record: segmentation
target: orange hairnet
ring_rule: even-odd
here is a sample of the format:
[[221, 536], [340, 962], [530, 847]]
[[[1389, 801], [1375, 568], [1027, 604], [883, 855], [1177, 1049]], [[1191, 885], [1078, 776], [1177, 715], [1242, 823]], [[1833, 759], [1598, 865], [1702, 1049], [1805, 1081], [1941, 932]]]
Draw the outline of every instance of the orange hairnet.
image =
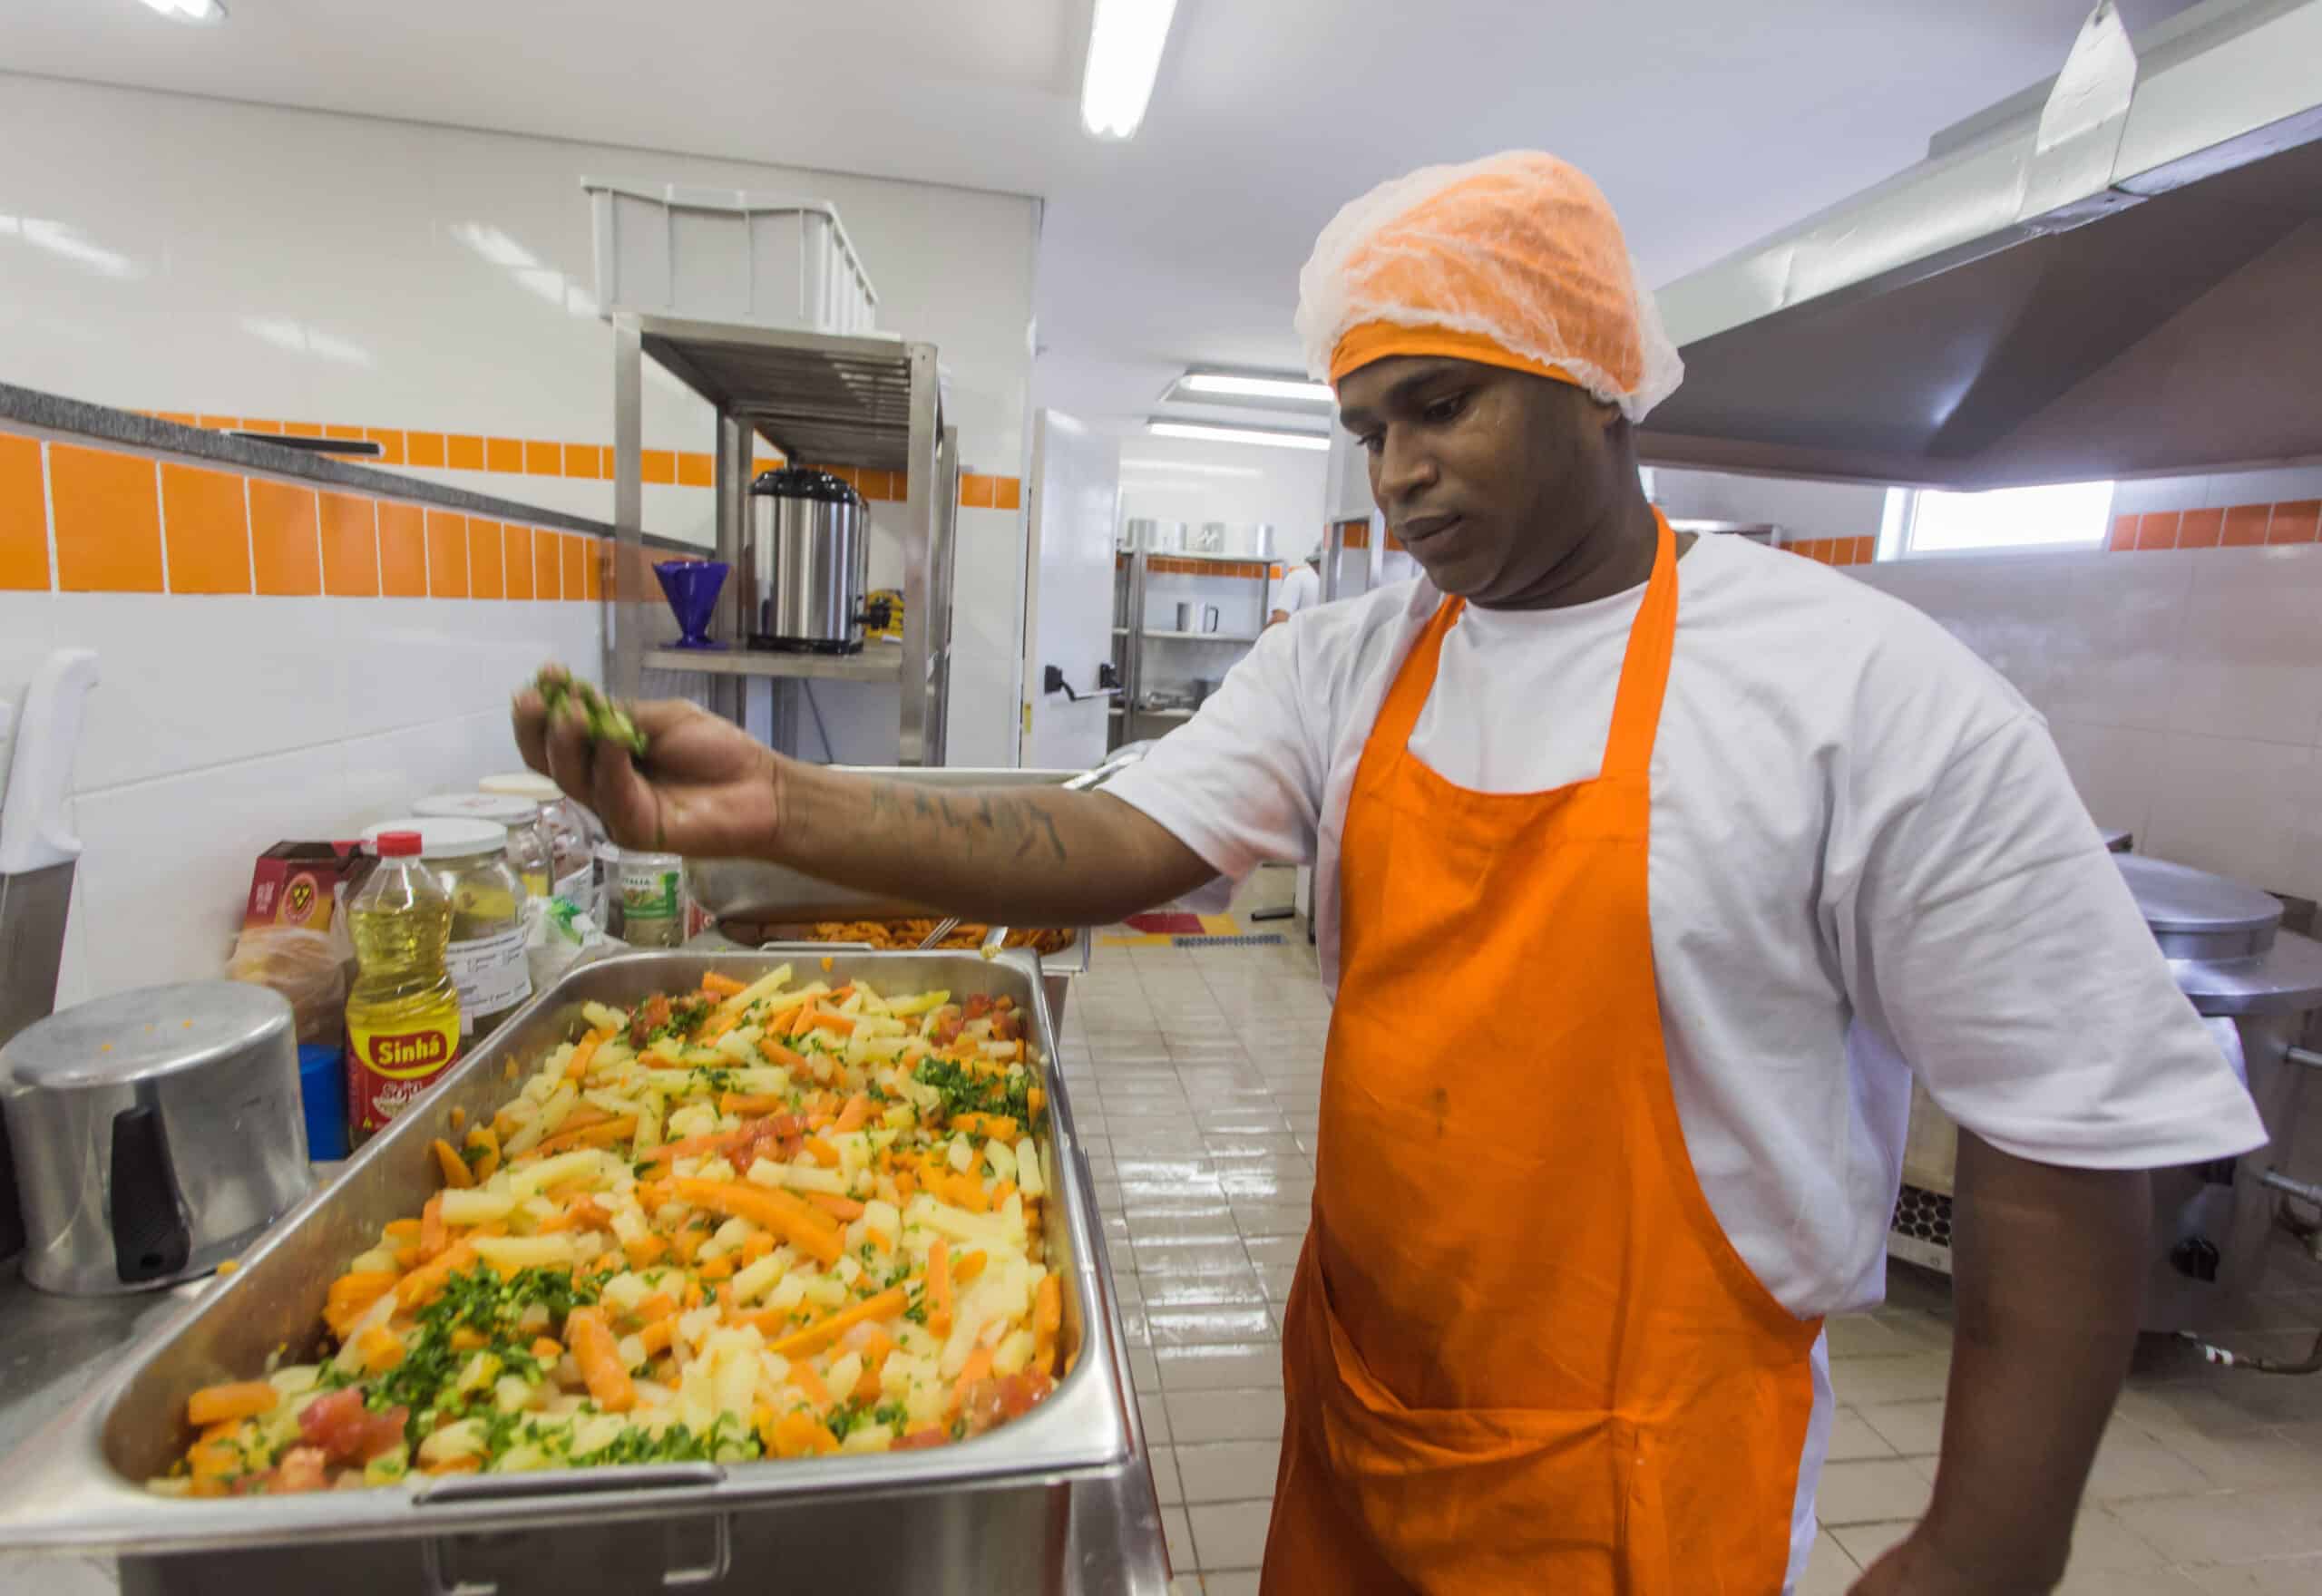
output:
[[1680, 384], [1683, 367], [1636, 275], [1616, 219], [1600, 190], [1580, 170], [1544, 152], [1511, 151], [1462, 165], [1429, 167], [1382, 185], [1345, 206], [1324, 229], [1301, 275], [1297, 321], [1312, 375], [1335, 383], [1351, 371], [1390, 355], [1445, 355], [1518, 369], [1575, 384], [1637, 421]]

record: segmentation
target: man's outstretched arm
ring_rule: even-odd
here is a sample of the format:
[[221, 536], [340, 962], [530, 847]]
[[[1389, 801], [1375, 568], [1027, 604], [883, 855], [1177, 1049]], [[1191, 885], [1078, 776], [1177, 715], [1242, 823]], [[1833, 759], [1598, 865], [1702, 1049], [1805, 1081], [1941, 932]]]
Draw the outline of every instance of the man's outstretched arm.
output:
[[1170, 832], [1136, 809], [1100, 793], [1020, 787], [948, 788], [877, 778], [782, 758], [718, 716], [680, 701], [640, 705], [632, 714], [649, 747], [642, 767], [611, 742], [590, 744], [575, 706], [551, 715], [537, 693], [520, 694], [513, 710], [515, 737], [526, 761], [597, 813], [621, 846], [672, 851], [694, 857], [756, 858], [778, 862], [857, 890], [895, 894], [973, 918], [1025, 925], [1104, 924], [1191, 891], [1215, 872]]

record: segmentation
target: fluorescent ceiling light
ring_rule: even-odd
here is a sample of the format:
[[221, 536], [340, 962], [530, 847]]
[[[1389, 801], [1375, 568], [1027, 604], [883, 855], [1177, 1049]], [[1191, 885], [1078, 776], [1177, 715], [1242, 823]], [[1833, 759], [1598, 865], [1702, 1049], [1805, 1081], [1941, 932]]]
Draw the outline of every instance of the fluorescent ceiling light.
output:
[[1250, 375], [1221, 372], [1188, 371], [1178, 385], [1190, 392], [1283, 400], [1326, 404], [1334, 403], [1334, 391], [1326, 384], [1306, 380]]
[[1098, 137], [1127, 140], [1135, 133], [1145, 116], [1176, 6], [1176, 0], [1096, 0], [1084, 73], [1082, 115], [1085, 129]]
[[223, 23], [228, 14], [220, 0], [142, 0], [148, 7], [174, 21], [208, 25]]
[[1155, 420], [1147, 423], [1147, 431], [1155, 435], [1199, 441], [1230, 443], [1322, 451], [1330, 449], [1328, 437], [1312, 433], [1215, 425], [1201, 423]]
[[1148, 470], [1180, 472], [1185, 474], [1224, 478], [1254, 479], [1263, 475], [1258, 468], [1248, 466], [1224, 466], [1185, 461], [1124, 458], [1120, 462], [1123, 472]]

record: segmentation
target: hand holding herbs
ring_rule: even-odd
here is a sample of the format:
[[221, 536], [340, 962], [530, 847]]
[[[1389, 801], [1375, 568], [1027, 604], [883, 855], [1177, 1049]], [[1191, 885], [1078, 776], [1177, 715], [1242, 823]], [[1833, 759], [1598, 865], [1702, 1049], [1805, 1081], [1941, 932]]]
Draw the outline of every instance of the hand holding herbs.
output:
[[543, 668], [533, 685], [545, 705], [549, 721], [554, 722], [569, 703], [581, 717], [590, 743], [610, 742], [628, 749], [633, 756], [641, 757], [647, 753], [648, 740], [629, 714], [586, 682], [558, 670]]

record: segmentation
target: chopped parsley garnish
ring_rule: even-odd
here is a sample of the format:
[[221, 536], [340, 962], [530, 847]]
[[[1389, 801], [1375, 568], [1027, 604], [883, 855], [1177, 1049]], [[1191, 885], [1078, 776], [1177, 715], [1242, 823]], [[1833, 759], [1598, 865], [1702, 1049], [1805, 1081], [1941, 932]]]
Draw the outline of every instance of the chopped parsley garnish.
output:
[[[418, 1313], [419, 1334], [396, 1366], [376, 1377], [366, 1396], [366, 1407], [380, 1413], [399, 1406], [407, 1407], [405, 1439], [415, 1445], [435, 1427], [435, 1420], [490, 1404], [493, 1394], [489, 1381], [476, 1390], [454, 1394], [449, 1388], [479, 1351], [498, 1359], [501, 1372], [534, 1379], [541, 1370], [518, 1322], [528, 1309], [538, 1304], [558, 1326], [574, 1308], [592, 1304], [599, 1299], [594, 1281], [577, 1280], [569, 1270], [527, 1268], [504, 1280], [488, 1263], [450, 1276], [441, 1294]], [[484, 1347], [462, 1349], [452, 1345], [456, 1332], [465, 1329], [483, 1338]]]
[[1029, 1109], [1029, 1095], [1034, 1080], [1029, 1073], [981, 1076], [971, 1074], [966, 1067], [955, 1062], [930, 1056], [920, 1061], [912, 1078], [934, 1089], [941, 1095], [942, 1116], [947, 1120], [970, 1113], [1013, 1117], [1020, 1125], [1030, 1128], [1039, 1123]]
[[587, 1456], [590, 1464], [629, 1464], [727, 1460], [763, 1455], [762, 1445], [747, 1426], [729, 1414], [720, 1414], [705, 1434], [698, 1434], [683, 1423], [669, 1425], [658, 1436], [639, 1426], [625, 1427], [611, 1443]]

